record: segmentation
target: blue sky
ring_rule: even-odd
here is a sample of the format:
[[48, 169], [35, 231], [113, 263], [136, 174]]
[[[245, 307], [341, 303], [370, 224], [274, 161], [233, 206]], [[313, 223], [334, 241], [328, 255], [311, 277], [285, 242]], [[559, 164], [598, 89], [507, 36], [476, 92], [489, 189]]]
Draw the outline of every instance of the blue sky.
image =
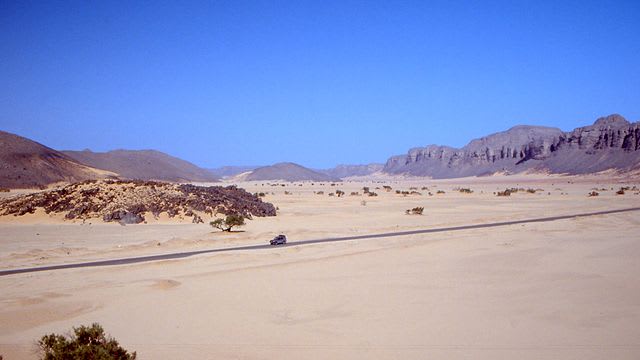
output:
[[469, 140], [519, 124], [556, 126], [566, 130], [591, 123], [599, 116], [618, 112], [632, 121], [640, 121], [640, 1], [386, 1], [205, 1], [201, 2], [67, 1], [0, 1], [0, 129], [22, 135], [58, 149], [157, 149], [206, 167], [293, 161], [312, 167], [330, 167], [339, 163], [384, 162], [389, 156], [406, 152], [409, 148], [433, 143], [463, 147]]

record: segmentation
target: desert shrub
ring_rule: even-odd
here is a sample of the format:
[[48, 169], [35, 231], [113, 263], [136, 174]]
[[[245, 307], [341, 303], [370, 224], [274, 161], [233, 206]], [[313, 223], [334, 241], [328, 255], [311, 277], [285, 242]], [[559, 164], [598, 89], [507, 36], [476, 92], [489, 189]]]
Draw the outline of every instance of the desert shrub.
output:
[[435, 193], [440, 194], [445, 194], [445, 191], [441, 190], [439, 190]]
[[453, 190], [456, 191], [457, 191], [461, 193], [466, 193], [468, 194], [473, 193], [473, 190], [472, 190], [468, 188], [457, 188]]
[[373, 197], [379, 196], [378, 195], [378, 194], [374, 192], [368, 192], [368, 196]]
[[430, 189], [428, 187], [424, 186], [420, 189], [423, 191], [427, 191]]
[[[617, 192], [616, 190], [616, 194], [619, 195], [624, 195], [625, 193], [625, 188], [624, 188], [620, 188]], [[626, 188], [626, 189], [630, 189], [628, 188]]]
[[332, 197], [336, 195], [334, 193], [330, 193], [329, 192], [328, 196]]
[[368, 194], [370, 192], [370, 188], [365, 186], [364, 188], [363, 186], [363, 192], [364, 194]]
[[66, 337], [62, 335], [52, 334], [43, 336], [37, 343], [40, 353], [40, 358], [44, 360], [88, 359], [97, 360], [123, 360], [136, 359], [136, 352], [129, 353], [126, 349], [122, 348], [115, 339], [106, 335], [103, 328], [98, 323], [94, 323], [90, 326], [81, 326], [77, 328], [73, 328], [73, 335]]
[[350, 195], [353, 196], [358, 196], [359, 194], [359, 192], [351, 192]]
[[415, 207], [411, 209], [407, 209], [405, 212], [405, 214], [410, 215], [422, 215], [424, 210], [424, 207]]
[[410, 187], [409, 190], [418, 190], [418, 188], [416, 187]]
[[336, 195], [339, 197], [343, 196], [345, 193], [344, 191], [340, 190], [336, 190]]
[[497, 192], [497, 196], [510, 196], [512, 192], [510, 189], [504, 189], [506, 190]]
[[384, 185], [383, 188], [385, 191], [390, 192], [392, 189], [392, 187], [387, 185]]
[[396, 190], [395, 193], [397, 194], [401, 194], [402, 193], [401, 190]]
[[292, 195], [292, 193], [288, 191], [284, 191], [284, 194], [287, 195]]
[[324, 191], [317, 191], [317, 193], [315, 194], [320, 195], [324, 195]]
[[412, 191], [411, 190], [410, 195], [422, 195], [420, 192], [416, 191]]
[[589, 193], [588, 196], [591, 197], [599, 196], [599, 193], [597, 191], [593, 191]]
[[363, 199], [360, 203], [361, 206], [366, 206], [367, 204], [368, 203], [364, 200]]
[[231, 230], [234, 226], [236, 227], [245, 225], [245, 217], [241, 215], [237, 214], [231, 214], [227, 215], [225, 219], [217, 219], [210, 222], [210, 225], [215, 228], [222, 230], [222, 231], [231, 232]]

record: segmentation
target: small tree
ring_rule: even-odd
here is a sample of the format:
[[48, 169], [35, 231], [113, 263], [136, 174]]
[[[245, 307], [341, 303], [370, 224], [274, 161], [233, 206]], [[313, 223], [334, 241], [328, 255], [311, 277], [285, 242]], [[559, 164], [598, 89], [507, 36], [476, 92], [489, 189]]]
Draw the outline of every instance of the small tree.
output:
[[136, 352], [130, 353], [125, 349], [121, 347], [115, 339], [107, 336], [104, 332], [104, 330], [98, 323], [93, 323], [90, 327], [82, 326], [73, 329], [74, 334], [67, 338], [62, 335], [52, 334], [43, 336], [38, 342], [38, 346], [41, 353], [41, 360], [73, 359], [117, 360], [123, 360], [136, 359]]
[[231, 214], [227, 215], [225, 219], [217, 219], [210, 222], [210, 225], [215, 228], [217, 228], [223, 231], [231, 232], [232, 227], [237, 226], [241, 226], [245, 225], [244, 219], [245, 220], [244, 216], [237, 214]]

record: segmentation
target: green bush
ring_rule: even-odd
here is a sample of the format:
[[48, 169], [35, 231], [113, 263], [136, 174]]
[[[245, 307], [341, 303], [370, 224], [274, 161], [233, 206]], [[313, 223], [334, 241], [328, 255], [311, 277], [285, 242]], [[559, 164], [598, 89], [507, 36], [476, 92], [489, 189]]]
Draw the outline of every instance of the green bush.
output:
[[215, 228], [217, 228], [223, 231], [231, 232], [232, 227], [236, 226], [241, 226], [245, 225], [244, 219], [245, 220], [244, 216], [237, 214], [230, 214], [232, 215], [227, 215], [225, 219], [217, 219], [210, 222], [210, 225]]
[[96, 360], [123, 360], [136, 359], [136, 352], [130, 353], [125, 349], [121, 347], [115, 339], [107, 336], [101, 326], [94, 322], [91, 326], [81, 326], [73, 329], [74, 334], [69, 337], [61, 335], [53, 334], [45, 335], [38, 341], [38, 345], [40, 352], [40, 359], [45, 360], [87, 359]]

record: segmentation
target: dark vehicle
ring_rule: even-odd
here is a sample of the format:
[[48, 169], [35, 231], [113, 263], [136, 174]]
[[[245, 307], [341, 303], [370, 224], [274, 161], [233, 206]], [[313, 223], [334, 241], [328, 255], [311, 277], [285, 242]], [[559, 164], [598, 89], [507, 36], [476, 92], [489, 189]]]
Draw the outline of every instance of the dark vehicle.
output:
[[270, 241], [270, 245], [282, 245], [286, 244], [287, 240], [286, 236], [281, 234], [282, 235], [278, 235]]

